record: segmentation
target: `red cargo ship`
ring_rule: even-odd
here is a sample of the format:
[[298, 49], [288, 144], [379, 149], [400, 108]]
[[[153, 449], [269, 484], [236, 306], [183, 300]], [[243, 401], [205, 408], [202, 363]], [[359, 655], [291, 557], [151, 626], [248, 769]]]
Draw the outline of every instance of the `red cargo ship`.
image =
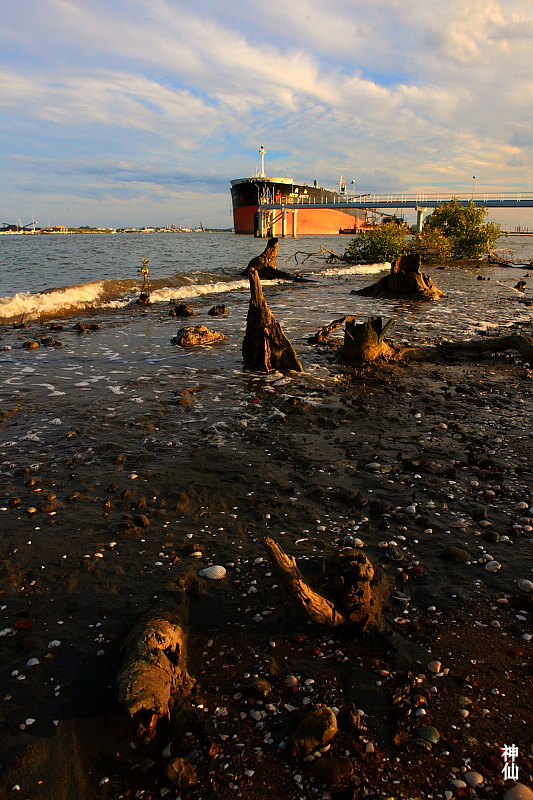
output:
[[[251, 234], [259, 236], [330, 234], [352, 231], [355, 233], [366, 225], [366, 213], [364, 209], [354, 208], [320, 208], [315, 206], [326, 203], [335, 204], [347, 202], [346, 185], [340, 178], [339, 191], [329, 190], [319, 186], [315, 180], [312, 185], [294, 183], [293, 179], [280, 177], [267, 177], [264, 170], [265, 149], [261, 146], [261, 172], [256, 177], [242, 178], [231, 181], [231, 192], [233, 208], [234, 228], [236, 234]], [[261, 214], [258, 208], [267, 204], [279, 204], [279, 209], [267, 209]]]

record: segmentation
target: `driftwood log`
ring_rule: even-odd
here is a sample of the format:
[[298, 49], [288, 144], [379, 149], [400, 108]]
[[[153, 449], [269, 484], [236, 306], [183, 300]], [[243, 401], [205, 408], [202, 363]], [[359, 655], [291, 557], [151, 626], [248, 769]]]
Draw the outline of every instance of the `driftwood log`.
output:
[[477, 339], [439, 344], [436, 348], [445, 355], [457, 352], [478, 353], [482, 354], [503, 352], [507, 350], [513, 350], [518, 351], [524, 360], [533, 367], [533, 337], [522, 334], [510, 334], [510, 335], [495, 337], [488, 337], [481, 339]]
[[442, 292], [437, 288], [429, 276], [420, 271], [421, 260], [419, 255], [412, 254], [398, 257], [391, 267], [390, 273], [372, 285], [359, 290], [352, 290], [351, 294], [363, 296], [378, 297], [393, 299], [428, 300], [437, 300], [442, 296]]
[[378, 358], [388, 358], [396, 355], [395, 349], [383, 340], [385, 336], [397, 319], [392, 318], [384, 325], [381, 317], [371, 316], [364, 323], [356, 324], [354, 316], [350, 316], [346, 318], [344, 343], [339, 351], [338, 358], [341, 363], [354, 366], [374, 361]]
[[346, 315], [333, 321], [328, 325], [323, 327], [307, 340], [309, 344], [329, 344], [331, 340], [330, 334], [344, 323], [346, 319]]
[[289, 273], [279, 269], [276, 264], [278, 251], [278, 239], [275, 237], [271, 237], [268, 242], [263, 253], [258, 256], [251, 259], [247, 267], [241, 274], [244, 276], [249, 276], [252, 270], [256, 270], [261, 279], [286, 280], [299, 282], [308, 281], [298, 273]]
[[188, 696], [196, 682], [188, 673], [186, 665], [186, 626], [187, 608], [185, 592], [177, 611], [163, 610], [153, 612], [140, 619], [126, 639], [123, 648], [123, 657], [117, 680], [119, 700], [138, 723], [137, 734], [147, 740], [153, 738], [158, 720], [162, 717], [168, 716], [175, 697]]
[[387, 581], [383, 573], [375, 568], [361, 550], [347, 550], [328, 559], [326, 563], [326, 574], [333, 600], [313, 589], [307, 582], [297, 566], [296, 559], [288, 554], [270, 537], [265, 537], [264, 544], [282, 586], [297, 609], [311, 622], [332, 627], [350, 622], [363, 631], [369, 627], [381, 625], [382, 605], [388, 590]]
[[303, 368], [294, 349], [270, 310], [263, 294], [260, 278], [256, 269], [250, 269], [249, 274], [251, 296], [249, 306], [245, 336], [243, 341], [242, 350], [245, 370], [263, 371], [280, 370], [291, 370], [301, 372]]

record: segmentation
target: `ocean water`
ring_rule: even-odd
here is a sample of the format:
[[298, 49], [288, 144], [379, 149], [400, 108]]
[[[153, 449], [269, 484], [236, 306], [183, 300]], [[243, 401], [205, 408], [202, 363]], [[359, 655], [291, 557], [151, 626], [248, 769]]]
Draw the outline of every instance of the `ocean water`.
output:
[[[308, 345], [307, 338], [321, 327], [348, 313], [364, 319], [371, 314], [398, 318], [389, 338], [397, 343], [428, 344], [438, 340], [466, 338], [511, 324], [531, 321], [533, 309], [522, 301], [531, 296], [531, 280], [524, 268], [498, 268], [484, 262], [426, 270], [445, 295], [438, 303], [416, 303], [351, 296], [350, 291], [372, 283], [390, 268], [384, 264], [357, 266], [326, 263], [324, 248], [342, 254], [349, 237], [306, 237], [280, 240], [278, 267], [298, 270], [310, 279], [308, 283], [264, 282], [265, 298], [300, 356], [306, 374], [297, 378], [244, 374], [241, 354], [249, 297], [249, 281], [240, 274], [251, 258], [263, 251], [266, 241], [229, 233], [0, 236], [0, 398], [3, 410], [23, 409], [15, 414], [16, 423], [0, 431], [0, 458], [8, 472], [22, 463], [38, 464], [74, 452], [89, 463], [103, 441], [121, 441], [129, 430], [124, 448], [153, 454], [159, 448], [187, 446], [200, 434], [219, 442], [238, 441], [238, 428], [254, 423], [249, 404], [259, 391], [289, 393], [296, 383], [311, 399], [320, 397], [336, 379], [325, 351]], [[225, 333], [225, 340], [212, 346], [184, 350], [171, 342], [180, 326], [202, 324]], [[533, 260], [533, 236], [502, 238], [497, 246], [512, 249], [517, 262]], [[141, 257], [149, 258], [152, 303], [146, 308], [131, 303], [139, 293]], [[169, 316], [170, 299], [188, 303], [199, 315], [185, 321]], [[24, 342], [54, 335], [64, 346], [25, 349]], [[175, 406], [188, 390], [194, 398], [176, 426]], [[80, 336], [73, 327], [77, 321], [97, 322], [100, 330]], [[226, 303], [228, 315], [214, 318], [206, 314], [211, 305]], [[63, 324], [63, 331], [50, 333], [51, 322]], [[520, 280], [526, 280], [526, 294], [515, 287]], [[24, 319], [27, 329], [12, 326]]]

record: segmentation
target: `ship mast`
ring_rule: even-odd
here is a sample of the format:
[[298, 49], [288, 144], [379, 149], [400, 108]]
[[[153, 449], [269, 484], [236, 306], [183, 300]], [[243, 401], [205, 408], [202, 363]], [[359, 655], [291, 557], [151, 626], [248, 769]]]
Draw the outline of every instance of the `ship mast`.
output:
[[266, 177], [265, 170], [265, 158], [266, 152], [263, 145], [261, 145], [259, 152], [259, 153], [261, 157], [261, 170], [259, 176], [260, 177], [264, 178]]

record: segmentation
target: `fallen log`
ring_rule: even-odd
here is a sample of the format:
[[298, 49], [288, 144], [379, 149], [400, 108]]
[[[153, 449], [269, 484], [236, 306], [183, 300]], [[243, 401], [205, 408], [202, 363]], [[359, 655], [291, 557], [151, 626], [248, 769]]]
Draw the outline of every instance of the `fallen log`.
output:
[[472, 353], [493, 353], [502, 352], [508, 350], [514, 350], [518, 351], [524, 360], [533, 366], [533, 337], [522, 334], [509, 334], [511, 335], [496, 337], [488, 337], [481, 339], [476, 339], [457, 342], [444, 343], [437, 345], [437, 349], [444, 354], [449, 354], [455, 351], [462, 351]]
[[442, 292], [437, 288], [430, 277], [420, 271], [421, 261], [420, 256], [412, 254], [398, 257], [391, 267], [390, 273], [372, 285], [359, 290], [352, 290], [351, 294], [392, 299], [427, 300], [436, 300], [442, 296]]
[[137, 734], [147, 740], [153, 738], [158, 720], [163, 717], [168, 717], [175, 697], [189, 695], [196, 681], [188, 673], [186, 665], [186, 626], [187, 606], [184, 592], [178, 611], [162, 610], [154, 611], [139, 620], [126, 639], [123, 648], [123, 659], [117, 678], [119, 700], [138, 723]]
[[281, 547], [270, 537], [265, 537], [264, 544], [280, 582], [290, 599], [300, 612], [311, 622], [332, 627], [349, 622], [362, 631], [374, 626], [382, 626], [382, 605], [388, 591], [388, 582], [383, 572], [374, 567], [362, 550], [350, 549], [334, 555], [326, 560], [326, 579], [330, 588], [333, 600], [314, 590], [308, 583], [298, 568], [295, 558], [285, 553]]
[[272, 236], [269, 240], [262, 254], [251, 259], [248, 265], [241, 275], [245, 276], [249, 276], [252, 269], [258, 272], [260, 279], [286, 280], [298, 282], [308, 282], [300, 273], [289, 273], [279, 269], [276, 264], [278, 251], [278, 239]]
[[396, 322], [396, 318], [392, 318], [384, 325], [381, 317], [371, 316], [364, 323], [356, 324], [354, 316], [347, 316], [346, 321], [344, 342], [338, 354], [338, 360], [342, 363], [355, 366], [374, 361], [379, 358], [389, 358], [396, 355], [396, 350], [383, 340], [385, 335]]
[[270, 310], [263, 294], [260, 278], [256, 269], [250, 269], [249, 274], [251, 296], [248, 312], [245, 336], [243, 341], [242, 350], [245, 370], [264, 371], [268, 372], [272, 370], [290, 370], [302, 372], [303, 368], [294, 349]]

